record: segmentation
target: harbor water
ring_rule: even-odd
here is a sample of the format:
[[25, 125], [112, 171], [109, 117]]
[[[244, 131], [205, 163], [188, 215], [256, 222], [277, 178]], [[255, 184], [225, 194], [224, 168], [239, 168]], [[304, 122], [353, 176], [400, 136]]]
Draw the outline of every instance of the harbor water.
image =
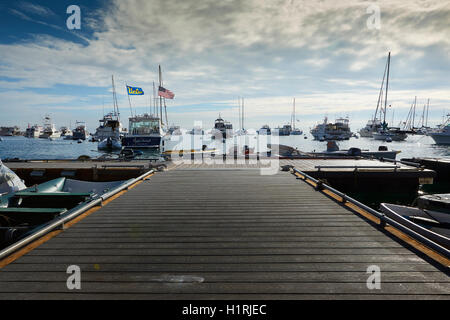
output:
[[[44, 160], [67, 159], [76, 159], [81, 156], [88, 156], [92, 158], [97, 158], [105, 154], [97, 149], [97, 143], [85, 141], [79, 143], [73, 140], [65, 140], [62, 138], [52, 140], [44, 139], [33, 139], [22, 137], [2, 137], [2, 141], [0, 141], [0, 159]], [[450, 146], [436, 145], [430, 137], [422, 135], [410, 135], [405, 141], [388, 143], [367, 138], [352, 138], [348, 140], [338, 142], [339, 148], [342, 150], [353, 147], [365, 150], [376, 151], [382, 145], [386, 146], [390, 149], [402, 152], [397, 157], [397, 159], [405, 158], [422, 157], [450, 158]], [[293, 147], [305, 152], [322, 152], [326, 150], [327, 142], [316, 141], [310, 134], [295, 136], [286, 136], [276, 137], [273, 142], [277, 141], [281, 144]], [[159, 155], [159, 150], [144, 150], [142, 158], [157, 158]], [[207, 144], [211, 141], [210, 136], [205, 135], [202, 142]], [[249, 141], [256, 140], [256, 135], [248, 135]], [[268, 136], [268, 142], [272, 138]], [[201, 136], [195, 136], [201, 139]]]

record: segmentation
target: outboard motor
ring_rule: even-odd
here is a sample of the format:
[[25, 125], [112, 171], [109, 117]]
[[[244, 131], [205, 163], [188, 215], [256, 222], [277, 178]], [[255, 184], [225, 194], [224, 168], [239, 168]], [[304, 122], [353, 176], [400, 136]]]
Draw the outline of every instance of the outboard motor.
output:
[[357, 148], [350, 148], [347, 153], [348, 155], [353, 156], [361, 156], [361, 149]]
[[3, 164], [0, 159], [0, 195], [5, 193], [16, 192], [21, 190], [26, 189], [26, 187], [23, 180], [22, 180], [11, 170]]

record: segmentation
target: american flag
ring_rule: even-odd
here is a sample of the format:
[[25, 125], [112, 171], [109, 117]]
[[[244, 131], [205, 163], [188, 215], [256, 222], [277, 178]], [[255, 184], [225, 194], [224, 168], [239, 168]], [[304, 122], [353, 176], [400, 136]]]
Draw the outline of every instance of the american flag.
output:
[[169, 90], [164, 88], [165, 87], [159, 86], [158, 92], [158, 96], [160, 96], [169, 99], [174, 99], [174, 93]]

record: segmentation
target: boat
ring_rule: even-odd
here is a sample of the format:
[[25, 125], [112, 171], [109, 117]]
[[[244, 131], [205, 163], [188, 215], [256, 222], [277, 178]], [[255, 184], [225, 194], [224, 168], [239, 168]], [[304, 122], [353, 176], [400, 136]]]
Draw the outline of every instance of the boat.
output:
[[72, 136], [72, 130], [71, 132], [70, 128], [66, 127], [61, 127], [60, 129], [61, 135], [61, 137]]
[[107, 150], [105, 151], [121, 150], [122, 148], [122, 144], [120, 140], [114, 137], [109, 137], [98, 143], [98, 150]]
[[342, 157], [357, 156], [373, 158], [384, 159], [396, 159], [396, 157], [401, 151], [390, 150], [385, 146], [379, 146], [378, 151], [373, 151], [356, 148], [350, 148], [346, 150], [340, 150], [338, 144], [334, 141], [328, 141], [327, 146], [327, 151], [320, 153], [309, 153], [313, 155], [325, 156]]
[[1, 159], [0, 161], [0, 196], [13, 192], [19, 191], [25, 189], [26, 189], [26, 187], [23, 180], [20, 179], [15, 173], [2, 163]]
[[222, 119], [220, 115], [219, 115], [218, 119], [215, 120], [214, 129], [213, 127], [212, 134], [212, 139], [222, 138], [223, 139], [227, 139], [233, 136], [233, 127], [231, 123]]
[[92, 136], [92, 141], [96, 141], [103, 142], [109, 138], [115, 141], [120, 142], [126, 131], [124, 129], [120, 120], [120, 114], [117, 99], [115, 85], [114, 81], [114, 77], [112, 75], [112, 83], [113, 105], [113, 111], [108, 113], [100, 120], [99, 121], [100, 125], [96, 128], [96, 132]]
[[89, 202], [117, 188], [127, 181], [99, 182], [88, 182], [75, 180], [64, 178], [59, 178], [37, 185], [27, 188], [22, 184], [18, 190], [14, 189], [7, 193], [0, 196], [0, 248], [5, 247], [32, 233], [44, 224], [70, 213], [72, 209]]
[[301, 129], [295, 128], [296, 121], [296, 110], [295, 99], [294, 97], [293, 105], [292, 122], [292, 127], [290, 133], [290, 135], [302, 135], [303, 133], [303, 131]]
[[161, 127], [161, 123], [160, 118], [146, 113], [142, 115], [137, 115], [129, 118], [129, 130], [127, 135], [122, 138], [122, 144], [124, 147], [138, 149], [159, 148], [161, 141], [161, 137], [164, 135]]
[[[388, 141], [386, 142], [397, 141], [402, 141], [406, 140], [407, 136], [407, 131], [401, 129], [396, 127], [389, 127], [386, 121], [386, 116], [388, 107], [393, 107], [390, 105], [388, 106], [388, 93], [389, 83], [390, 69], [391, 53], [389, 52], [386, 65], [385, 74], [383, 78], [382, 85], [379, 98], [380, 105], [382, 106], [383, 87], [385, 87], [384, 109], [382, 108], [383, 117], [383, 121], [381, 127], [378, 131], [373, 133], [373, 137], [375, 140]], [[383, 81], [386, 79], [386, 82]]]
[[325, 117], [323, 123], [316, 125], [310, 132], [313, 136], [315, 140], [323, 141], [328, 140], [349, 140], [353, 134], [350, 129], [349, 124], [349, 118], [340, 118], [336, 119], [335, 123], [329, 123], [327, 117]]
[[[411, 230], [419, 234], [441, 246], [450, 249], [450, 215], [448, 211], [434, 210], [422, 207], [412, 207], [386, 203], [382, 203], [380, 206], [381, 211], [388, 217], [392, 219]], [[447, 202], [448, 200], [448, 195], [447, 196]]]
[[87, 136], [89, 135], [86, 128], [85, 122], [77, 121], [76, 123], [76, 127], [73, 131], [72, 138], [74, 140], [86, 140]]
[[49, 115], [46, 115], [44, 118], [44, 126], [43, 131], [39, 137], [39, 138], [46, 139], [60, 138], [61, 136], [61, 132], [58, 130], [57, 130], [55, 125], [53, 124]]
[[258, 131], [257, 133], [260, 135], [271, 135], [271, 127], [270, 129], [269, 125], [263, 125]]
[[16, 126], [12, 127], [0, 127], [0, 136], [8, 136], [10, 137], [15, 136], [19, 136], [20, 134], [20, 128]]
[[374, 118], [376, 119], [369, 120], [365, 127], [359, 130], [358, 132], [360, 135], [360, 137], [364, 137], [371, 138], [373, 137], [373, 133], [376, 132], [381, 129], [381, 122], [378, 118]]
[[287, 124], [282, 127], [275, 128], [272, 133], [273, 135], [284, 136], [289, 136], [292, 130], [292, 128], [291, 124]]
[[441, 145], [450, 145], [450, 114], [447, 115], [447, 120], [435, 130], [432, 130], [428, 131], [428, 135], [434, 140], [436, 144]]
[[27, 128], [25, 132], [25, 137], [30, 138], [38, 138], [42, 135], [44, 130], [43, 127], [36, 124], [37, 125], [32, 126]]

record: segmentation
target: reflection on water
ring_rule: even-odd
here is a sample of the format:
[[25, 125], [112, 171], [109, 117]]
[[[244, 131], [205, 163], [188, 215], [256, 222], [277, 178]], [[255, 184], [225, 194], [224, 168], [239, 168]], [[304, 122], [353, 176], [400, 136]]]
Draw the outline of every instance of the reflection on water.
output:
[[[58, 139], [52, 141], [45, 139], [30, 139], [22, 137], [2, 137], [2, 141], [0, 141], [0, 158], [4, 159], [9, 158], [32, 159], [75, 159], [82, 155], [86, 155], [92, 158], [98, 158], [106, 153], [97, 150], [97, 143], [89, 142], [77, 143], [77, 141]], [[435, 145], [433, 140], [429, 137], [425, 136], [409, 136], [405, 142], [398, 142], [386, 143], [367, 138], [351, 138], [350, 140], [339, 142], [340, 149], [347, 149], [351, 147], [371, 150], [378, 150], [379, 145], [385, 145], [390, 149], [402, 151], [397, 158], [428, 157], [450, 158], [450, 146], [441, 146]], [[280, 144], [291, 146], [303, 151], [314, 151], [318, 152], [326, 150], [326, 142], [314, 141], [309, 133], [304, 139], [305, 135], [297, 136], [289, 136], [275, 137]], [[142, 150], [143, 154], [139, 158], [159, 158], [159, 150]], [[203, 144], [208, 144], [212, 142], [210, 136], [196, 136], [195, 139], [201, 139]], [[256, 139], [256, 135], [250, 135], [245, 138], [251, 141]], [[232, 144], [232, 141], [228, 141], [227, 144]], [[189, 135], [186, 139], [192, 139]]]

